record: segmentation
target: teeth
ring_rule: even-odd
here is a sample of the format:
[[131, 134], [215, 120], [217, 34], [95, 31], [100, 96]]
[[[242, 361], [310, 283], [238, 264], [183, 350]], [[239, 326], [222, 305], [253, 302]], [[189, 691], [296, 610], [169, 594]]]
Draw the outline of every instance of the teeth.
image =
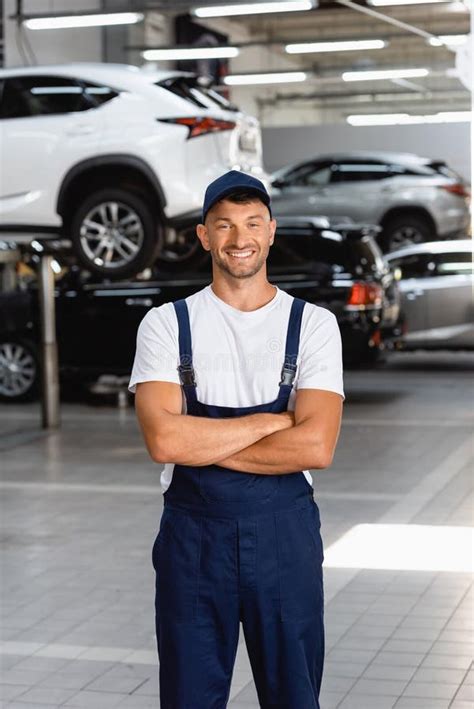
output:
[[230, 256], [238, 258], [245, 258], [252, 254], [252, 253], [251, 249], [250, 251], [240, 252], [228, 252]]

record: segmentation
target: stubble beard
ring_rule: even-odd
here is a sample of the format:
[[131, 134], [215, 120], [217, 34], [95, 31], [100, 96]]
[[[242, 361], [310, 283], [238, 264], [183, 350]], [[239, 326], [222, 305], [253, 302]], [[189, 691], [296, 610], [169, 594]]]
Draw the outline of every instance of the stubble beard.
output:
[[238, 266], [238, 265], [234, 268], [224, 259], [220, 255], [217, 251], [212, 251], [211, 256], [214, 264], [222, 271], [235, 278], [239, 279], [250, 278], [259, 272], [262, 268], [267, 258], [267, 254], [260, 252], [255, 263], [246, 269]]

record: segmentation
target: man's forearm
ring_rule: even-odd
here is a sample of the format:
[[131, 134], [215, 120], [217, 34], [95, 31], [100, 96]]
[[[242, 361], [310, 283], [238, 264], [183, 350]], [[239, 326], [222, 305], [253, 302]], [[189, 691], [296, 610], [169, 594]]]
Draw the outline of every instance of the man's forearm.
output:
[[303, 422], [296, 426], [268, 435], [246, 448], [226, 458], [213, 461], [218, 465], [242, 472], [273, 475], [278, 474], [285, 474], [307, 469], [327, 468], [331, 461], [323, 441], [315, 439], [314, 427], [308, 422]]
[[292, 424], [289, 418], [281, 414], [259, 413], [235, 418], [210, 418], [187, 415], [170, 414], [160, 421], [159, 431], [152, 442], [147, 442], [150, 453], [156, 462], [172, 462], [176, 464], [195, 466], [210, 465], [218, 459], [226, 458], [250, 446], [261, 439]]

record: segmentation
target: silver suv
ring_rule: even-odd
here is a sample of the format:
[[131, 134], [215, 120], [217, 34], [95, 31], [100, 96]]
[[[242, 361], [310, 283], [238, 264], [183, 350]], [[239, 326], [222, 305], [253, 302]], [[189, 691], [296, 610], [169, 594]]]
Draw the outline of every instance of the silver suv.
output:
[[378, 241], [383, 251], [388, 252], [409, 244], [441, 239], [466, 236], [469, 225], [469, 208], [470, 194], [462, 178], [440, 161], [436, 161], [409, 154], [382, 152], [349, 152], [321, 156], [280, 169], [272, 175], [274, 211], [276, 215], [322, 215], [330, 217], [348, 217], [358, 223], [379, 224], [382, 228]]
[[399, 289], [401, 297], [402, 311], [406, 331], [403, 345], [405, 349], [474, 349], [474, 328], [472, 295], [474, 283], [472, 252], [472, 239], [449, 242], [434, 242], [404, 248], [390, 254], [385, 258], [394, 271], [399, 270]]

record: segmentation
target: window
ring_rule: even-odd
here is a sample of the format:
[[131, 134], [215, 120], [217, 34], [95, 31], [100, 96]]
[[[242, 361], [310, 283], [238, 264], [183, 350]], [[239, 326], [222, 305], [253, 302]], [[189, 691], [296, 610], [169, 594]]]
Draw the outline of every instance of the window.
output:
[[389, 263], [392, 269], [399, 268], [401, 271], [402, 279], [430, 277], [434, 269], [434, 264], [431, 256], [427, 254], [413, 254], [411, 255], [395, 259], [390, 259]]
[[83, 87], [85, 96], [89, 98], [91, 102], [98, 106], [108, 102], [120, 94], [107, 86], [85, 82], [81, 82]]
[[23, 76], [6, 79], [0, 109], [0, 118], [16, 118], [60, 114], [83, 111], [92, 108], [95, 104], [82, 86], [72, 79], [50, 76]]
[[173, 77], [160, 81], [156, 85], [162, 87], [201, 108], [219, 108], [231, 111], [238, 111], [239, 109], [228, 101], [216, 91], [200, 82], [198, 77]]
[[327, 185], [331, 178], [331, 163], [306, 163], [295, 168], [286, 173], [276, 176], [282, 180], [285, 185], [294, 186], [311, 186], [322, 187]]
[[394, 164], [390, 165], [390, 171], [392, 176], [411, 176], [430, 177], [435, 175], [435, 172], [429, 165], [420, 163], [402, 165], [404, 164]]
[[384, 179], [391, 176], [390, 169], [386, 164], [364, 161], [365, 162], [353, 161], [344, 161], [334, 166], [332, 181], [336, 183], [356, 182], [378, 180]]
[[472, 255], [468, 252], [458, 252], [454, 253], [448, 253], [437, 255], [437, 266], [436, 275], [444, 276], [445, 275], [470, 275], [473, 271]]
[[294, 227], [285, 226], [278, 229], [267, 260], [267, 267], [269, 275], [285, 275], [298, 274], [307, 278], [316, 278], [323, 284], [339, 274], [350, 272], [351, 266], [350, 244], [338, 234], [331, 238], [320, 233], [311, 226], [302, 225]]

